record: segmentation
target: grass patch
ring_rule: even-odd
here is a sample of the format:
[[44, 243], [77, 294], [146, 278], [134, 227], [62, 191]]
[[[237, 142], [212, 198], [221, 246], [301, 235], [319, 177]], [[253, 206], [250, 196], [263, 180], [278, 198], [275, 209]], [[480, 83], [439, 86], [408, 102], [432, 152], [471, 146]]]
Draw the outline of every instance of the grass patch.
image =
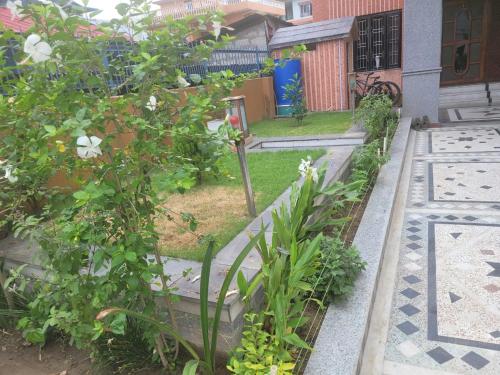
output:
[[[176, 194], [170, 197], [165, 206], [176, 212], [188, 212], [194, 215], [198, 221], [198, 234], [211, 234], [217, 240], [216, 251], [220, 250], [232, 239], [248, 225], [252, 218], [248, 215], [240, 170], [236, 154], [233, 154], [223, 160], [223, 166], [235, 179], [222, 178], [218, 180], [213, 179], [185, 194]], [[294, 151], [252, 153], [247, 155], [252, 184], [256, 198], [256, 204], [258, 213], [262, 212], [267, 207], [298, 178], [298, 164], [309, 155], [316, 160], [324, 154], [325, 150], [302, 150]], [[201, 261], [207, 245], [199, 245], [195, 237], [164, 217], [157, 220], [157, 226], [160, 233], [160, 245], [162, 254], [174, 257]]]
[[260, 138], [268, 137], [285, 136], [319, 135], [322, 134], [338, 134], [346, 132], [352, 125], [352, 112], [318, 112], [311, 113], [306, 116], [302, 125], [297, 125], [296, 119], [290, 118], [283, 118], [271, 120], [264, 120], [250, 125], [250, 132]]

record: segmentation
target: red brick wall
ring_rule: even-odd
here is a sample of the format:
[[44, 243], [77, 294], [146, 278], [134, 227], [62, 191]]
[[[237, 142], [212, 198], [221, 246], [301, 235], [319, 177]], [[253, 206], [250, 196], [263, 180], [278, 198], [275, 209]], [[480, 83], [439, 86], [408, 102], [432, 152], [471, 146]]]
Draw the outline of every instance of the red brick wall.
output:
[[313, 21], [315, 22], [330, 19], [351, 16], [357, 16], [377, 13], [400, 9], [403, 9], [404, 0], [312, 0], [313, 10]]

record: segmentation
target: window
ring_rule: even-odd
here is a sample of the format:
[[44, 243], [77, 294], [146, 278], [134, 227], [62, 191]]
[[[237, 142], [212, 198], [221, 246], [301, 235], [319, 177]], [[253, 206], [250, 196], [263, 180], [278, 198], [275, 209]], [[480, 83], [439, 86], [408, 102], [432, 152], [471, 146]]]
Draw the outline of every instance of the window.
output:
[[184, 4], [186, 9], [186, 10], [191, 11], [193, 10], [193, 4], [192, 0], [186, 0]]
[[396, 11], [359, 17], [357, 18], [359, 39], [355, 43], [355, 71], [367, 71], [381, 69], [399, 68], [401, 65], [401, 11]]
[[287, 1], [285, 5], [285, 19], [288, 20], [292, 19], [294, 18], [293, 11], [293, 5], [292, 1]]
[[299, 4], [300, 10], [300, 17], [307, 17], [312, 16], [312, 6], [311, 2], [305, 2]]

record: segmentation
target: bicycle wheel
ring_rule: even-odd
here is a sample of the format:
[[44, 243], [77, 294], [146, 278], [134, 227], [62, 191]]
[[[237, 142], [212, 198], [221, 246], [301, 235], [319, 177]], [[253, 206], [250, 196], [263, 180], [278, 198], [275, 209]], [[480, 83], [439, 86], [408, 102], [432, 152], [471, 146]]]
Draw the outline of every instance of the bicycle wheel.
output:
[[395, 83], [391, 81], [385, 81], [384, 84], [389, 87], [391, 87], [392, 96], [391, 98], [393, 102], [393, 105], [396, 106], [400, 105], [401, 97], [401, 90], [399, 86]]
[[379, 82], [373, 85], [370, 90], [370, 94], [383, 94], [389, 96], [395, 107], [399, 104], [401, 97], [401, 92], [399, 86], [393, 82], [389, 81], [382, 81], [384, 82]]

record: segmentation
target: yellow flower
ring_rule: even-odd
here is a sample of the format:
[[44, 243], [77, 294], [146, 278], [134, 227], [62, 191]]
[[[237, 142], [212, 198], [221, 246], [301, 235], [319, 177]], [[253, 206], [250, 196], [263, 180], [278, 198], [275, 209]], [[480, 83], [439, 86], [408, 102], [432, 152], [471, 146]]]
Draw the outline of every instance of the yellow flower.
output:
[[64, 153], [66, 149], [66, 148], [63, 142], [61, 141], [56, 141], [57, 146], [58, 150], [60, 153]]

